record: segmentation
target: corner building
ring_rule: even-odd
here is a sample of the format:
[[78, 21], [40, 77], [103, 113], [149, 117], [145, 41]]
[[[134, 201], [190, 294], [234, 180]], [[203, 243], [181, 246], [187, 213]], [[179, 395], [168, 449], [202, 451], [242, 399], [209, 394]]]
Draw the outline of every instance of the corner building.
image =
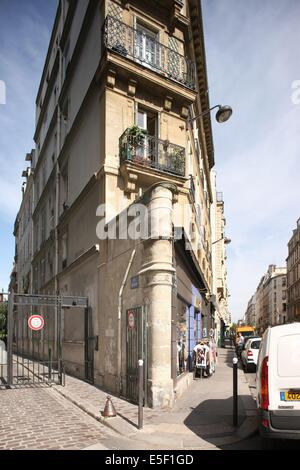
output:
[[[191, 379], [191, 360], [194, 343], [213, 327], [211, 298], [212, 282], [210, 208], [212, 202], [211, 171], [214, 165], [212, 133], [209, 113], [201, 118], [196, 116], [210, 108], [207, 77], [201, 8], [199, 0], [130, 1], [60, 0], [36, 102], [35, 150], [31, 164], [34, 192], [32, 207], [33, 251], [31, 263], [32, 292], [88, 296], [89, 310], [81, 314], [69, 308], [64, 311], [62, 330], [62, 354], [67, 372], [104, 387], [133, 401], [137, 400], [137, 360], [144, 358], [145, 404], [156, 408], [172, 406], [176, 397], [182, 393]], [[137, 201], [158, 214], [163, 222], [157, 237], [144, 240], [98, 238], [95, 230], [100, 220], [97, 208], [104, 204], [106, 229], [114, 223], [119, 227], [122, 214]]]

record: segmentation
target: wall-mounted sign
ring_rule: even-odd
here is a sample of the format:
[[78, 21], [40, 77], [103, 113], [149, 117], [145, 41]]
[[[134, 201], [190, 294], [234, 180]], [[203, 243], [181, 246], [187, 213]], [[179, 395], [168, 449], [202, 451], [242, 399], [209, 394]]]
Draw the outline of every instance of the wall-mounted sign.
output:
[[139, 287], [139, 278], [138, 276], [134, 276], [132, 277], [131, 278], [131, 289], [135, 289]]
[[135, 318], [134, 311], [132, 310], [128, 310], [127, 315], [128, 323], [127, 321], [128, 327], [128, 329], [134, 329], [135, 325]]
[[33, 315], [29, 317], [28, 321], [28, 325], [31, 330], [36, 331], [43, 329], [44, 325], [44, 320], [42, 316], [38, 315]]

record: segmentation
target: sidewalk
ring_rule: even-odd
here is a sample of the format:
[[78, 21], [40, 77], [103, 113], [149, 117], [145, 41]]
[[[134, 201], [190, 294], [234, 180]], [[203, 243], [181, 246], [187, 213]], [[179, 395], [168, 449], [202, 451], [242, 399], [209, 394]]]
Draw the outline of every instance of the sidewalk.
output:
[[144, 407], [144, 430], [137, 430], [138, 411], [137, 406], [112, 395], [112, 400], [118, 415], [114, 418], [105, 418], [101, 416], [105, 403], [107, 394], [96, 387], [72, 377], [66, 376], [66, 387], [54, 386], [55, 390], [97, 420], [108, 426], [121, 435], [136, 441], [143, 441], [149, 444], [164, 446], [175, 449], [214, 449], [240, 441], [254, 434], [257, 427], [256, 406], [242, 370], [238, 369], [239, 417], [237, 429], [232, 424], [232, 360], [234, 353], [233, 349], [219, 349], [217, 370], [213, 377], [194, 380], [189, 388], [176, 402], [172, 410], [154, 410]]

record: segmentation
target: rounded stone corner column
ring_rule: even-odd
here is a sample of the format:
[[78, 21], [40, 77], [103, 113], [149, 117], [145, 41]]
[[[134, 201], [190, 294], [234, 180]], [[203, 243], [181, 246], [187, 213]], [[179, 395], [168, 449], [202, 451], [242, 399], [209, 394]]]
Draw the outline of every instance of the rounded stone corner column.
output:
[[144, 256], [140, 273], [144, 279], [144, 297], [147, 298], [148, 308], [148, 389], [149, 405], [155, 408], [165, 408], [172, 407], [174, 401], [173, 380], [171, 376], [171, 343], [172, 297], [173, 281], [175, 270], [173, 266], [172, 216], [174, 196], [177, 192], [177, 187], [166, 183], [162, 183], [150, 188], [148, 196], [148, 205], [150, 228], [150, 238], [144, 242]]

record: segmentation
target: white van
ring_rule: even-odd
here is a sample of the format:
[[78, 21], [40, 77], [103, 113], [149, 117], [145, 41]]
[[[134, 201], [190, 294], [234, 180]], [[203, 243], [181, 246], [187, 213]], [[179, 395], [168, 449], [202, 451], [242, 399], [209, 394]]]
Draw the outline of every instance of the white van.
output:
[[260, 347], [257, 368], [256, 380], [257, 390], [257, 404], [260, 416], [260, 433], [263, 437], [285, 439], [300, 439], [300, 323], [291, 323], [268, 328], [263, 335]]

